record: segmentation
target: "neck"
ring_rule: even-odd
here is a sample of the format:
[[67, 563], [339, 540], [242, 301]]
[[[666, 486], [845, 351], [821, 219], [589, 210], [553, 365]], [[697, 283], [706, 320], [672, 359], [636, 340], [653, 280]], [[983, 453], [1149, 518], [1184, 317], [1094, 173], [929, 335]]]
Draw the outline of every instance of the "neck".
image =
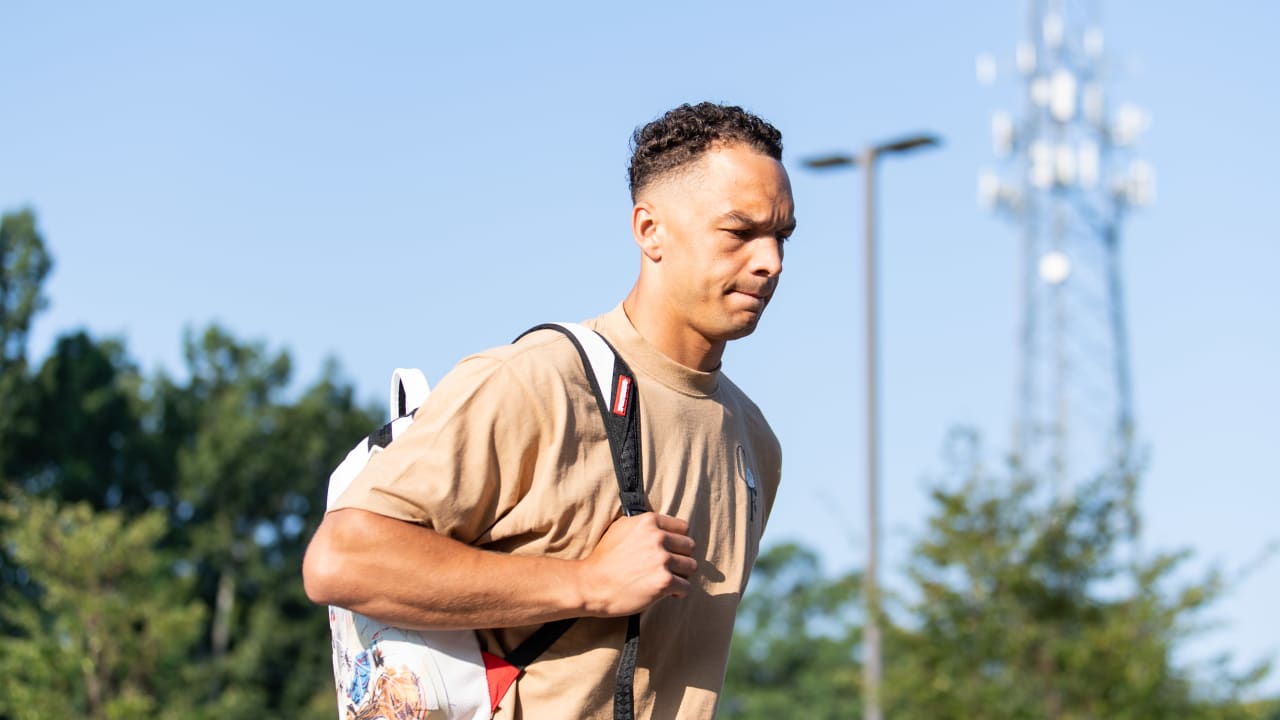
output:
[[673, 314], [665, 311], [657, 298], [651, 296], [642, 289], [641, 284], [637, 282], [623, 302], [623, 309], [638, 334], [665, 356], [686, 367], [703, 372], [713, 371], [720, 366], [726, 343], [722, 341], [712, 341], [690, 329], [671, 322]]

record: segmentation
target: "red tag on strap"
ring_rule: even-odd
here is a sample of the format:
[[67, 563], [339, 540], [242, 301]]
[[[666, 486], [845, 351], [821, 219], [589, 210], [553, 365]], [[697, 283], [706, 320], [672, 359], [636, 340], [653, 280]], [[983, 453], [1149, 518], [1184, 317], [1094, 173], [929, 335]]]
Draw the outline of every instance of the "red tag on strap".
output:
[[613, 414], [620, 416], [626, 416], [629, 402], [629, 397], [631, 386], [631, 378], [624, 375], [619, 375], [617, 381], [617, 387], [612, 409]]

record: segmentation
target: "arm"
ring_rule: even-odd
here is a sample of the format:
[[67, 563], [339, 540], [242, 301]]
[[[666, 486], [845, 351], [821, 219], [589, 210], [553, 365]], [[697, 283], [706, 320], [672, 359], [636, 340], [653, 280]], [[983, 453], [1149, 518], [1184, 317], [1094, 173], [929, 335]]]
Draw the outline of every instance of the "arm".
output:
[[602, 617], [625, 616], [641, 610], [665, 597], [683, 597], [689, 590], [688, 578], [698, 568], [685, 521], [653, 513], [615, 520], [590, 555], [581, 561], [494, 553], [463, 544], [424, 527], [358, 509], [342, 509], [327, 514], [307, 549], [303, 564], [304, 585], [309, 599], [319, 604], [336, 605], [399, 627], [426, 629], [465, 629], [532, 625], [569, 617], [592, 616]]

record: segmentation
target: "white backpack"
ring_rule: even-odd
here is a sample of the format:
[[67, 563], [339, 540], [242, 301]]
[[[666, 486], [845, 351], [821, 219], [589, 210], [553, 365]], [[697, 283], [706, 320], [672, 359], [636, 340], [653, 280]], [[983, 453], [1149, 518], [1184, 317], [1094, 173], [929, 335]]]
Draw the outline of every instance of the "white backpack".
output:
[[[481, 651], [474, 630], [417, 631], [390, 626], [342, 608], [330, 606], [329, 615], [339, 718], [343, 720], [371, 720], [385, 718], [424, 720], [478, 720], [490, 718], [522, 672], [574, 623], [574, 618], [546, 624], [504, 658]], [[606, 425], [624, 511], [628, 515], [648, 511], [641, 484], [638, 395], [630, 368], [600, 335], [576, 323], [538, 325], [524, 334], [548, 328], [566, 334], [578, 350]], [[391, 421], [359, 442], [330, 476], [326, 504], [331, 507], [368, 462], [408, 428], [430, 391], [424, 374], [416, 369], [396, 369], [392, 376], [389, 402]], [[618, 671], [615, 695], [615, 719], [630, 720], [633, 712], [632, 684], [638, 643], [639, 615], [629, 617], [627, 637]]]

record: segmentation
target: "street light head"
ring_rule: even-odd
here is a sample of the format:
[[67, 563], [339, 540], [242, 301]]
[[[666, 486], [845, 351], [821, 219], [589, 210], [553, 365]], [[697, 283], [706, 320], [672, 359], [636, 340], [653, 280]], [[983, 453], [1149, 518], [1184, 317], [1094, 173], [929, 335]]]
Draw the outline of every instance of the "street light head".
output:
[[828, 155], [802, 160], [805, 167], [816, 169], [824, 169], [836, 167], [855, 166], [859, 163], [858, 157], [846, 155]]
[[875, 148], [874, 151], [879, 154], [904, 152], [918, 148], [936, 146], [940, 145], [940, 141], [938, 137], [930, 134], [919, 134], [883, 144]]
[[879, 155], [904, 152], [919, 148], [937, 146], [942, 143], [936, 135], [922, 133], [893, 141], [870, 146], [859, 155], [835, 154], [810, 158], [802, 161], [804, 166], [813, 169], [824, 169], [836, 167], [854, 167], [869, 163], [873, 164]]

